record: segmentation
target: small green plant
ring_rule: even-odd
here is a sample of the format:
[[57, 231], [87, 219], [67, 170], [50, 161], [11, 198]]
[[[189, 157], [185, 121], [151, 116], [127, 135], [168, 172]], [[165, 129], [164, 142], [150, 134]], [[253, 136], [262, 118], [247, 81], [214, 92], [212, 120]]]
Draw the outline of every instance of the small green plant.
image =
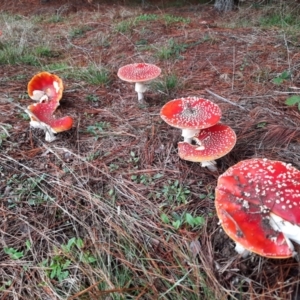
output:
[[170, 219], [165, 213], [161, 214], [161, 218], [162, 222], [166, 224], [170, 224], [177, 230], [182, 226], [184, 225], [189, 227], [193, 229], [198, 226], [203, 226], [201, 225], [205, 224], [205, 218], [201, 216], [193, 216], [192, 214], [188, 213], [184, 213], [181, 215], [176, 214], [178, 213], [173, 212], [172, 215], [172, 220], [170, 220]]
[[120, 22], [115, 25], [115, 31], [120, 32], [118, 33], [123, 33], [123, 34], [130, 31], [131, 30], [133, 25], [133, 21], [131, 20], [125, 20]]
[[89, 68], [79, 70], [78, 69], [76, 73], [74, 73], [75, 76], [73, 77], [78, 78], [84, 80], [88, 83], [94, 85], [106, 85], [110, 82], [110, 78], [109, 73], [106, 69], [102, 68], [99, 68], [95, 66], [94, 66], [87, 67]]
[[16, 249], [12, 247], [4, 247], [4, 253], [8, 255], [9, 255], [10, 258], [14, 260], [19, 260], [17, 259], [23, 258], [24, 254], [24, 251], [19, 251]]
[[87, 100], [91, 102], [98, 102], [99, 101], [99, 97], [95, 95], [91, 94], [89, 94], [86, 96], [86, 100]]
[[44, 57], [54, 57], [55, 55], [54, 51], [53, 51], [47, 46], [38, 46], [35, 50], [35, 54], [36, 52], [37, 56]]
[[135, 164], [139, 161], [139, 157], [137, 157], [136, 153], [134, 151], [130, 151], [130, 157], [128, 162], [131, 163]]
[[170, 96], [172, 93], [172, 91], [176, 91], [180, 86], [181, 84], [179, 79], [176, 74], [166, 75], [162, 80], [158, 81], [153, 81], [155, 82], [151, 83], [151, 87], [155, 90], [163, 94]]
[[2, 286], [0, 286], [0, 292], [3, 291], [4, 291], [11, 286], [12, 282], [12, 280], [8, 280], [6, 281], [2, 281]]
[[47, 259], [42, 262], [42, 265], [48, 269], [47, 271], [47, 275], [48, 275], [50, 279], [56, 279], [60, 282], [64, 280], [69, 276], [69, 271], [66, 269], [71, 265], [72, 261], [68, 259], [67, 260], [64, 256], [56, 255], [50, 260], [50, 263], [48, 259]]
[[144, 14], [139, 16], [138, 16], [134, 19], [133, 24], [136, 25], [141, 22], [147, 22], [154, 21], [158, 20], [158, 15], [154, 14]]
[[190, 214], [191, 213], [186, 213], [185, 216], [185, 220], [186, 224], [187, 224], [193, 228], [197, 226], [202, 225], [206, 222], [205, 221], [204, 217], [200, 216], [195, 216], [195, 217]]
[[280, 75], [273, 79], [273, 83], [277, 85], [278, 85], [282, 84], [285, 80], [287, 80], [291, 78], [291, 74], [287, 71], [285, 71], [280, 74]]
[[89, 26], [83, 26], [81, 27], [72, 29], [69, 34], [70, 38], [72, 39], [81, 37], [87, 32], [93, 29]]
[[63, 21], [64, 20], [62, 16], [60, 14], [57, 14], [53, 15], [47, 19], [47, 22], [52, 23], [58, 23]]
[[188, 200], [188, 196], [190, 195], [190, 190], [186, 187], [181, 185], [177, 179], [173, 183], [169, 180], [167, 185], [164, 185], [163, 189], [162, 189], [161, 193], [158, 193], [157, 197], [163, 196], [168, 202], [172, 202], [172, 203], [176, 202], [179, 204], [187, 204]]
[[30, 117], [27, 113], [23, 112], [20, 112], [19, 115], [22, 119], [26, 121], [30, 121]]
[[83, 240], [81, 238], [77, 238], [73, 237], [74, 238], [69, 239], [67, 244], [65, 244], [61, 245], [62, 248], [64, 252], [68, 253], [72, 251], [71, 250], [75, 247], [77, 247], [79, 249], [83, 248], [84, 244]]
[[294, 95], [286, 99], [285, 104], [289, 106], [297, 105], [298, 107], [299, 112], [300, 110], [300, 95]]
[[39, 65], [39, 63], [38, 59], [36, 55], [32, 54], [31, 50], [26, 48], [19, 48], [14, 45], [11, 45], [7, 44], [1, 48], [0, 51], [0, 64], [4, 65], [8, 64], [13, 65], [21, 64], [35, 66]]
[[174, 39], [170, 39], [168, 42], [168, 44], [157, 50], [157, 54], [156, 54], [158, 58], [166, 60], [172, 57], [179, 58], [181, 53], [185, 51], [188, 47], [188, 45], [186, 44], [178, 44]]
[[55, 252], [60, 254], [54, 255], [51, 259], [47, 259], [42, 262], [42, 266], [47, 267], [47, 274], [50, 279], [55, 279], [60, 282], [68, 278], [70, 274], [68, 269], [74, 259], [80, 262], [89, 264], [93, 263], [97, 261], [96, 257], [91, 254], [90, 251], [84, 251], [84, 243], [82, 239], [74, 237], [68, 240], [67, 244], [62, 244], [61, 246], [62, 252], [55, 248]]
[[109, 169], [111, 172], [119, 169], [120, 166], [116, 164], [112, 163], [109, 165]]
[[104, 131], [110, 127], [110, 123], [108, 122], [102, 121], [104, 122], [99, 122], [94, 124], [87, 127], [86, 132], [91, 134], [96, 137], [95, 138], [96, 140], [98, 139], [100, 134], [104, 132]]
[[299, 15], [290, 13], [278, 13], [276, 12], [263, 17], [259, 20], [261, 26], [270, 27], [275, 26], [281, 28], [285, 28], [293, 26], [297, 28], [300, 28]]
[[36, 206], [42, 204], [49, 201], [55, 201], [44, 189], [44, 183], [45, 185], [47, 174], [41, 174], [40, 176], [32, 177], [27, 177], [26, 174], [14, 174], [7, 181], [7, 185], [14, 191], [10, 195], [8, 200], [9, 204], [9, 208], [13, 208], [18, 204], [22, 204], [22, 201], [27, 201], [27, 205]]
[[267, 124], [267, 122], [261, 122], [257, 124], [256, 127], [257, 128], [265, 128]]
[[178, 23], [178, 22], [186, 24], [190, 23], [190, 19], [188, 18], [180, 17], [167, 14], [163, 16], [164, 20], [167, 26], [168, 25], [169, 25], [173, 23]]
[[141, 184], [148, 185], [150, 185], [152, 182], [153, 181], [151, 176], [147, 174], [143, 174], [141, 175], [132, 175], [131, 178], [134, 182]]
[[[67, 63], [63, 62], [55, 62], [57, 63], [53, 63], [45, 66], [44, 69], [45, 71], [54, 72], [65, 72], [67, 70], [72, 69], [72, 67], [70, 67]], [[66, 77], [68, 77], [67, 75]]]

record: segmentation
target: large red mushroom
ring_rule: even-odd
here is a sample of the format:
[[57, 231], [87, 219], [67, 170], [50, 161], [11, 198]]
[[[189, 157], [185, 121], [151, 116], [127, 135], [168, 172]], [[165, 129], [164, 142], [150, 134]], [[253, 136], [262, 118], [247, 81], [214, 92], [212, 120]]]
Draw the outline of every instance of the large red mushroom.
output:
[[171, 126], [182, 129], [182, 135], [184, 138], [184, 142], [188, 143], [192, 143], [192, 138], [197, 135], [200, 131], [202, 129], [210, 127], [218, 123], [221, 117], [221, 111], [218, 105], [206, 99], [201, 98], [197, 97], [187, 97], [185, 98], [175, 99], [168, 102], [161, 108], [160, 116], [165, 122]]
[[216, 197], [215, 202], [217, 213], [224, 231], [235, 241], [237, 245], [236, 250], [240, 253], [245, 256], [250, 252], [256, 253], [262, 256], [274, 258], [284, 258], [291, 257], [295, 254], [293, 245], [290, 240], [300, 244], [300, 171], [290, 165], [279, 161], [273, 161], [267, 159], [256, 158], [242, 161], [230, 168], [219, 177], [216, 189]]
[[29, 81], [27, 89], [29, 97], [34, 100], [39, 102], [50, 101], [55, 101], [59, 102], [62, 97], [63, 89], [63, 83], [61, 79], [57, 75], [46, 72], [41, 72], [37, 74]]
[[217, 124], [211, 127], [203, 129], [197, 135], [192, 138], [195, 141], [196, 145], [191, 144], [187, 142], [178, 142], [178, 153], [180, 158], [186, 160], [194, 162], [200, 162], [202, 167], [206, 167], [212, 171], [216, 171], [217, 170], [215, 166], [216, 164], [215, 160], [222, 157], [228, 153], [232, 150], [236, 143], [236, 135], [234, 131], [228, 126], [223, 124]]
[[128, 82], [135, 83], [135, 91], [137, 92], [138, 96], [138, 100], [142, 105], [144, 102], [144, 93], [147, 89], [147, 84], [154, 79], [158, 77], [161, 73], [161, 69], [155, 65], [147, 63], [136, 63], [132, 64], [129, 64], [124, 66], [119, 69], [117, 74], [119, 78], [123, 80]]
[[31, 119], [30, 124], [31, 127], [43, 129], [46, 135], [45, 137], [46, 141], [50, 142], [54, 141], [57, 137], [53, 134], [60, 132], [68, 130], [72, 128], [73, 123], [73, 119], [68, 116], [56, 119], [53, 115], [55, 111], [59, 104], [58, 102], [54, 101], [49, 101], [47, 102], [41, 102], [33, 104], [28, 107], [26, 111], [29, 115]]

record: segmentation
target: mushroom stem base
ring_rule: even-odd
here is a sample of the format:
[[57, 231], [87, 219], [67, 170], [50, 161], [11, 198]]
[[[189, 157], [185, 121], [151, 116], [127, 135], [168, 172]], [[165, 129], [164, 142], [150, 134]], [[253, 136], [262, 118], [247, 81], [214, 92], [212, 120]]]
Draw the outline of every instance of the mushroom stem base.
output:
[[48, 142], [54, 142], [52, 141], [56, 140], [56, 136], [55, 136], [53, 131], [50, 126], [42, 122], [38, 121], [32, 121], [31, 119], [30, 124], [30, 126], [34, 128], [38, 128], [44, 130], [45, 134], [45, 140]]

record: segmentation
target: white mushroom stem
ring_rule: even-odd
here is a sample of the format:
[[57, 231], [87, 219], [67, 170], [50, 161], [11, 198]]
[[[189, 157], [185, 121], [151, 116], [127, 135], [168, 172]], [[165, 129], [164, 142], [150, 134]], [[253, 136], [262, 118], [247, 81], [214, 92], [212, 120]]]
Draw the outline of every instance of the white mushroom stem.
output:
[[236, 242], [235, 242], [236, 244], [235, 251], [239, 254], [244, 258], [246, 258], [251, 252], [242, 246], [240, 243]]
[[216, 166], [216, 161], [212, 160], [213, 161], [205, 161], [201, 162], [201, 166], [203, 167], [207, 167], [210, 171], [215, 172], [218, 170]]
[[[270, 220], [269, 222], [271, 227], [275, 230], [283, 233], [286, 238], [288, 244], [290, 239], [298, 244], [300, 244], [300, 227], [291, 223], [272, 213], [270, 215]], [[293, 251], [293, 245], [290, 243], [292, 247], [290, 247]]]
[[201, 131], [198, 129], [182, 129], [182, 135], [184, 138], [184, 142], [186, 142], [190, 144], [191, 144], [194, 136], [199, 135], [197, 134]]
[[40, 121], [35, 121], [31, 120], [30, 122], [30, 126], [34, 128], [38, 128], [44, 130], [45, 134], [45, 140], [48, 142], [54, 142], [52, 141], [56, 140], [56, 136], [53, 134], [56, 133], [50, 126]]
[[138, 82], [136, 82], [135, 85], [135, 91], [137, 92], [138, 96], [138, 100], [140, 103], [144, 103], [144, 97], [143, 93], [146, 92], [147, 88], [146, 84]]

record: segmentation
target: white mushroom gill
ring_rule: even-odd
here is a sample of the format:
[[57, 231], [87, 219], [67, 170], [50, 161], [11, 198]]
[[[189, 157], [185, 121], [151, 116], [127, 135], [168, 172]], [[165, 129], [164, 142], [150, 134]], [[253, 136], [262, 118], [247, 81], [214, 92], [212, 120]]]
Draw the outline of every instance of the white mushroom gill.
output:
[[300, 227], [291, 223], [272, 213], [270, 213], [270, 220], [269, 222], [271, 227], [275, 230], [283, 233], [286, 238], [289, 244], [289, 240], [291, 240], [299, 244], [300, 244]]
[[[32, 92], [32, 96], [30, 96], [31, 99], [36, 101], [40, 101], [41, 103], [41, 99], [45, 96], [47, 97], [46, 101], [48, 98], [45, 94], [44, 91], [40, 90], [35, 90]], [[46, 99], [44, 97], [44, 99], [42, 101]]]

